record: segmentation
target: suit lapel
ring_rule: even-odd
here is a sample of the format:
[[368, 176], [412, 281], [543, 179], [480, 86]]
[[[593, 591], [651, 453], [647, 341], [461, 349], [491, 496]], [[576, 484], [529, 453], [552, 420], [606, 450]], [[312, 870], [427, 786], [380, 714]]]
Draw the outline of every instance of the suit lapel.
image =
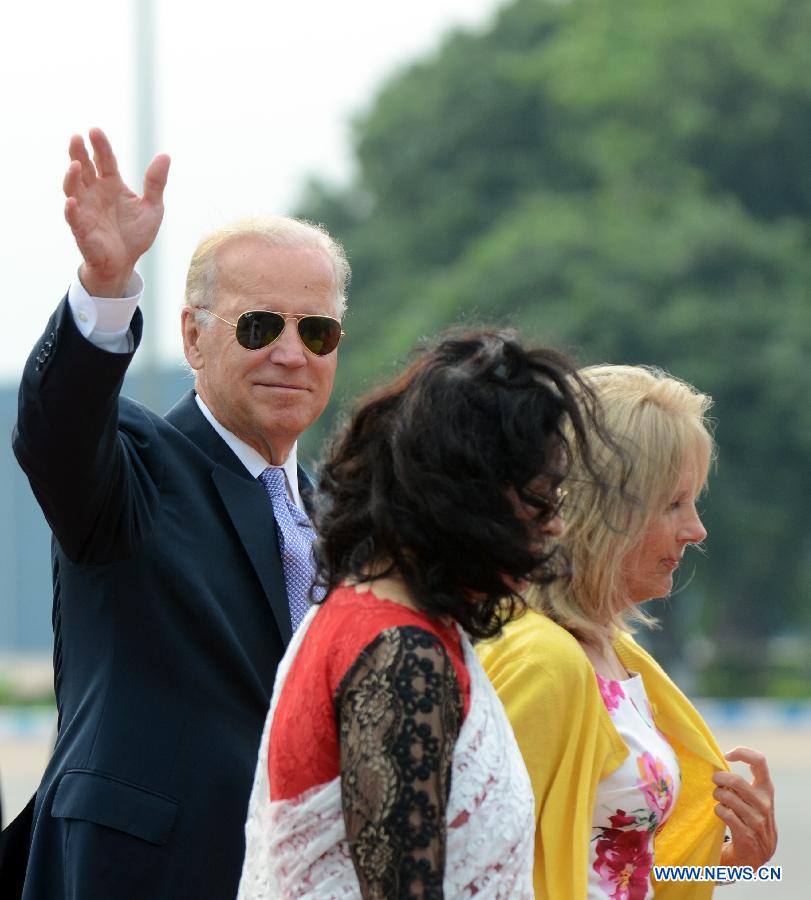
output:
[[297, 468], [297, 473], [299, 492], [304, 509], [308, 515], [312, 518], [313, 512], [313, 499], [314, 487], [312, 481], [300, 464]]
[[[230, 517], [265, 591], [285, 645], [291, 640], [292, 630], [287, 594], [279, 551], [275, 520], [273, 516], [270, 501], [262, 485], [252, 479], [253, 484], [246, 484], [246, 479], [232, 472], [223, 466], [217, 466], [212, 473], [212, 479], [221, 497]], [[269, 542], [272, 546], [272, 552], [268, 552]], [[272, 533], [268, 542], [268, 531]]]
[[165, 415], [166, 420], [188, 438], [208, 457], [215, 463], [223, 466], [235, 474], [251, 480], [250, 475], [235, 454], [219, 436], [201, 412], [197, 404], [194, 391], [190, 391]]
[[167, 413], [166, 420], [192, 441], [213, 463], [211, 477], [264, 590], [285, 645], [289, 642], [292, 632], [288, 601], [275, 524], [270, 501], [262, 485], [250, 475], [241, 462], [214, 430], [198, 408], [193, 392], [189, 392]]

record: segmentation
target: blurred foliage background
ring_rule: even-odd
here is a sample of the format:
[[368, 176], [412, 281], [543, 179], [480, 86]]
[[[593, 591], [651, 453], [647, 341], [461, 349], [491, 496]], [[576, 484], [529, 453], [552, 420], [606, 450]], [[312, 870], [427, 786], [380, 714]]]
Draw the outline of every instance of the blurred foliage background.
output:
[[720, 454], [703, 515], [710, 534], [705, 559], [694, 553], [695, 574], [667, 605], [653, 608], [665, 626], [644, 639], [671, 665], [698, 673], [691, 688], [706, 695], [811, 695], [811, 537], [807, 524], [811, 490], [811, 330], [809, 241], [811, 117], [811, 5], [805, 0], [568, 0], [513, 0], [485, 33], [455, 33], [433, 54], [392, 77], [354, 124], [355, 178], [346, 186], [311, 180], [295, 213], [323, 223], [345, 243], [354, 271], [336, 397], [331, 412], [307, 440], [313, 454], [342, 406], [398, 366], [416, 340], [457, 322], [506, 324], [572, 352], [584, 364], [606, 361], [659, 365], [714, 396]]

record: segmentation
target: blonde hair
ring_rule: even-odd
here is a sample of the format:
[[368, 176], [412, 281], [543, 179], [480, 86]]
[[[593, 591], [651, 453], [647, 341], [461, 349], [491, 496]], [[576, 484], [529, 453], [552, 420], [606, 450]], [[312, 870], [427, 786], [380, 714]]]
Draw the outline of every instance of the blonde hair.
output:
[[[227, 244], [243, 238], [257, 238], [275, 247], [305, 247], [320, 251], [329, 259], [333, 268], [336, 291], [336, 316], [341, 319], [346, 309], [346, 290], [351, 274], [350, 267], [342, 245], [329, 235], [323, 227], [306, 221], [283, 216], [267, 216], [240, 219], [217, 229], [203, 238], [195, 249], [187, 274], [185, 296], [186, 305], [195, 308], [215, 306], [218, 283], [218, 252]], [[210, 317], [197, 315], [201, 324], [210, 324]]]
[[612, 637], [616, 629], [629, 631], [631, 621], [655, 622], [628, 598], [621, 567], [628, 552], [640, 542], [654, 514], [668, 504], [687, 464], [696, 460], [704, 485], [715, 447], [707, 414], [713, 400], [690, 385], [654, 367], [598, 365], [580, 371], [583, 381], [592, 387], [600, 405], [606, 434], [628, 455], [629, 467], [615, 450], [596, 438], [592, 443], [594, 465], [605, 486], [601, 488], [575, 455], [567, 485], [569, 492], [565, 508], [566, 530], [561, 542], [571, 564], [572, 576], [542, 590], [532, 590], [528, 601], [587, 644]]

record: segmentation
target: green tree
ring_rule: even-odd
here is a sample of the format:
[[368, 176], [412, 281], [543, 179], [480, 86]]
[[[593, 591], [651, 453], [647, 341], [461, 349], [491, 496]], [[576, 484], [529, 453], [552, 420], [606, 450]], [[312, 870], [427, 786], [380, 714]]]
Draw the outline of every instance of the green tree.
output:
[[505, 7], [487, 33], [456, 33], [436, 53], [389, 81], [354, 127], [358, 178], [347, 188], [312, 182], [302, 203], [302, 212], [329, 225], [346, 243], [355, 271], [339, 388], [347, 399], [387, 371], [415, 340], [457, 320], [505, 322], [576, 351], [582, 361], [644, 362], [662, 366], [715, 396], [720, 456], [708, 503], [708, 556], [674, 607], [701, 608], [694, 622], [726, 636], [729, 647], [756, 654], [762, 635], [810, 625], [811, 547], [805, 515], [811, 493], [811, 330], [809, 240], [811, 213], [811, 80], [807, 76], [807, 49], [811, 42], [811, 6], [801, 0], [614, 0], [571, 0], [567, 3], [518, 0]]

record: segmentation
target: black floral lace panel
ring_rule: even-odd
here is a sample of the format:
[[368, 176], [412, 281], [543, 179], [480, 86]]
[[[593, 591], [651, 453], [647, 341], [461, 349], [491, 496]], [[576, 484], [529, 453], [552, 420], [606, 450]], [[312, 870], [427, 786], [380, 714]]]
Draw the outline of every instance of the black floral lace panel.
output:
[[452, 663], [442, 643], [434, 634], [413, 625], [385, 630], [367, 645], [341, 682], [334, 699], [340, 737], [342, 805], [349, 845], [364, 899], [389, 900], [396, 898], [442, 898], [445, 857], [445, 816], [450, 788], [452, 754], [463, 718], [459, 684]]

